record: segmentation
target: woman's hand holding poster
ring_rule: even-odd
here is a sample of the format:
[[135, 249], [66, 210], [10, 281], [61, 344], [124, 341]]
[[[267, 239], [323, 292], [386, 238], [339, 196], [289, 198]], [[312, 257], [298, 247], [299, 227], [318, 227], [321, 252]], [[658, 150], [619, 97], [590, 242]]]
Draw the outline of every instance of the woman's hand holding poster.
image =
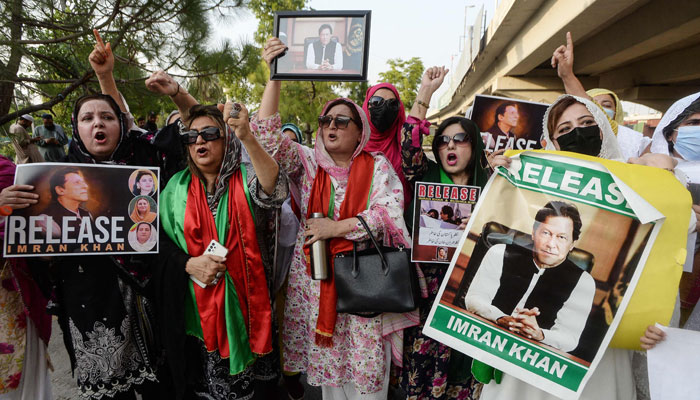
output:
[[151, 167], [47, 163], [17, 165], [15, 184], [31, 185], [39, 196], [38, 204], [16, 211], [6, 219], [5, 228], [4, 257], [55, 256], [107, 254], [158, 253], [158, 195], [159, 169]]
[[[623, 314], [631, 312], [643, 325], [669, 321], [682, 268], [668, 250], [669, 245], [684, 248], [690, 210], [690, 199], [682, 185], [667, 171], [584, 156], [569, 157], [570, 153], [538, 152], [516, 154], [509, 169], [500, 168], [484, 189], [459, 244], [424, 330], [425, 334], [483, 362], [562, 398], [577, 398], [614, 336], [624, 337], [617, 346], [635, 347], [644, 329], [632, 324], [624, 325]], [[669, 204], [646, 200], [650, 190], [676, 194], [673, 216], [669, 212]], [[650, 279], [658, 280], [656, 272], [663, 272], [666, 283], [652, 289]], [[646, 176], [644, 183], [632, 177]]]

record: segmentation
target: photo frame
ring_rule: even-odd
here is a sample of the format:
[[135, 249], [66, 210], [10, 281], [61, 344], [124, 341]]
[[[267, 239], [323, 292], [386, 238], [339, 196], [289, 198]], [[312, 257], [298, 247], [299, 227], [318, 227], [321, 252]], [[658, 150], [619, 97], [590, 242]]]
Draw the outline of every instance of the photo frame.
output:
[[371, 10], [336, 10], [332, 11], [281, 11], [274, 14], [273, 34], [288, 46], [288, 51], [273, 61], [271, 67], [271, 80], [351, 81], [366, 81], [367, 77], [371, 15]]

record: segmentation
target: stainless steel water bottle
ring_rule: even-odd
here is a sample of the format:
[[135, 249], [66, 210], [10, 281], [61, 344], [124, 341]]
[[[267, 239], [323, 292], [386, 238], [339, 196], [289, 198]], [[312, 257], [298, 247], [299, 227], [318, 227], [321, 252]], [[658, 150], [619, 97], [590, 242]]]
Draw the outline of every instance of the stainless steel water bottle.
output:
[[[325, 240], [319, 240], [313, 243], [310, 250], [311, 266], [311, 275], [313, 280], [324, 280], [328, 278], [328, 262], [327, 241]], [[317, 213], [312, 213], [311, 218], [326, 218], [324, 214], [316, 212]]]

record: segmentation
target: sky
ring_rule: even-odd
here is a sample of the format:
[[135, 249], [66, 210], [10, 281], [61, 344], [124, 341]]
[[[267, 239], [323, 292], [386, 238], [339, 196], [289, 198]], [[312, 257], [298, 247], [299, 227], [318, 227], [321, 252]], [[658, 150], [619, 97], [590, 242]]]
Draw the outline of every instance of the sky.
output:
[[[500, 0], [353, 0], [350, 5], [347, 0], [310, 0], [307, 6], [316, 10], [371, 10], [370, 47], [368, 66], [368, 79], [371, 85], [379, 82], [379, 73], [388, 70], [387, 60], [396, 58], [409, 59], [413, 57], [420, 57], [425, 67], [445, 65], [449, 69], [455, 68], [461, 53], [461, 38], [465, 33], [465, 10], [467, 26], [474, 24], [479, 9], [484, 6], [487, 27]], [[221, 23], [215, 23], [215, 33], [209, 44], [214, 47], [224, 38], [236, 43], [243, 41], [253, 42], [253, 37], [258, 23], [253, 14], [243, 9], [239, 14]], [[644, 106], [629, 102], [623, 102], [624, 109], [630, 114], [645, 115], [656, 111]], [[448, 74], [442, 88], [432, 96], [431, 106], [435, 106], [435, 101], [447, 87], [452, 74]]]
[[[441, 0], [434, 2], [440, 6], [428, 6], [431, 2], [415, 0], [355, 0], [351, 2], [334, 0], [311, 0], [307, 6], [317, 10], [371, 10], [370, 49], [368, 67], [368, 79], [371, 85], [378, 82], [378, 74], [388, 69], [387, 60], [396, 58], [409, 59], [413, 57], [420, 57], [425, 67], [436, 65], [443, 65], [450, 69], [452, 56], [457, 61], [460, 53], [460, 36], [464, 35], [465, 6], [474, 6], [467, 9], [466, 19], [468, 25], [473, 24], [480, 6], [485, 4], [488, 20], [490, 20], [496, 1], [492, 0]], [[215, 45], [224, 37], [236, 43], [242, 40], [253, 41], [253, 35], [257, 27], [257, 20], [249, 11], [244, 11], [224, 24], [216, 24], [216, 32], [210, 44]]]

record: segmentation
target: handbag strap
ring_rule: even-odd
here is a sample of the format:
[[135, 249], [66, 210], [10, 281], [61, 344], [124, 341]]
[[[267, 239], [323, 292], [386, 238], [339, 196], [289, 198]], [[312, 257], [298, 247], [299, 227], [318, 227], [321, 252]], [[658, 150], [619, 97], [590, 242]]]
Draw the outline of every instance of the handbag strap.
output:
[[[357, 214], [356, 217], [360, 222], [363, 226], [367, 233], [381, 260], [382, 264], [382, 271], [386, 277], [389, 272], [389, 267], [383, 252], [381, 248], [364, 219], [364, 218]], [[356, 248], [357, 244], [355, 241], [353, 244], [353, 272], [352, 270], [353, 277], [358, 277], [359, 271], [358, 258], [356, 254]]]

